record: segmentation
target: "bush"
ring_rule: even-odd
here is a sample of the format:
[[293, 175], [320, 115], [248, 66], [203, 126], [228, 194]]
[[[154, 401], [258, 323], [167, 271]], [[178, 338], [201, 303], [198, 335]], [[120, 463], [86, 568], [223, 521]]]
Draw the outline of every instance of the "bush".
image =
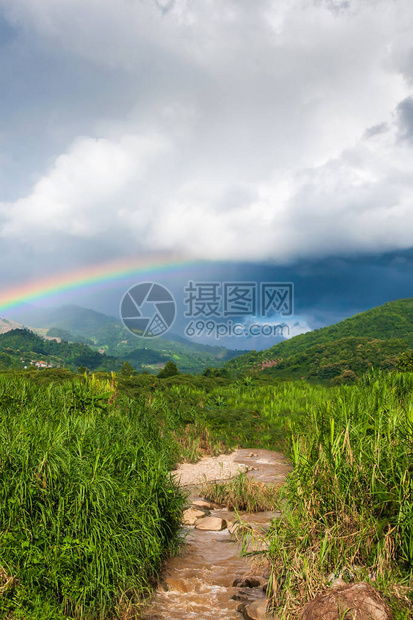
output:
[[158, 377], [161, 378], [165, 378], [173, 376], [180, 374], [179, 373], [178, 369], [175, 363], [171, 361], [168, 361], [163, 369], [158, 373]]
[[88, 379], [41, 387], [24, 380], [0, 377], [0, 573], [11, 579], [5, 594], [0, 597], [0, 614], [12, 613], [14, 618], [51, 620], [70, 617], [103, 618], [139, 603], [167, 554], [174, 548], [184, 500], [169, 472], [174, 463], [175, 447], [165, 430], [161, 430], [155, 417], [137, 403], [126, 398], [115, 401], [115, 389], [107, 383]]

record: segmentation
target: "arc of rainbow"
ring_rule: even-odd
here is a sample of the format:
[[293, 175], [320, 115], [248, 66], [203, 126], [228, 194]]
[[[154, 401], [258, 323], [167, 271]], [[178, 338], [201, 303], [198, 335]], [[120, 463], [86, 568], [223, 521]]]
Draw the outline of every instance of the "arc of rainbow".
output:
[[101, 284], [107, 284], [113, 281], [120, 280], [135, 275], [145, 275], [169, 273], [197, 264], [205, 263], [208, 261], [198, 261], [180, 257], [180, 258], [163, 255], [136, 258], [128, 258], [85, 267], [80, 269], [51, 276], [10, 288], [0, 293], [0, 313], [20, 305], [67, 292]]

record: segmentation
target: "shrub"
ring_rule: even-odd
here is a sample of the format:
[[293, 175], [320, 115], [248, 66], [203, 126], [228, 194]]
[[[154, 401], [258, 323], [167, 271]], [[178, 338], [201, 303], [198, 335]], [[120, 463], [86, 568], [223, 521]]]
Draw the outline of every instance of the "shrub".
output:
[[125, 398], [114, 400], [115, 390], [109, 384], [91, 379], [40, 387], [24, 380], [8, 380], [2, 377], [0, 383], [0, 562], [1, 570], [12, 579], [6, 593], [0, 598], [0, 613], [27, 620], [70, 617], [103, 618], [140, 601], [158, 570], [163, 559], [175, 546], [184, 498], [168, 472], [174, 464], [175, 449], [165, 430], [161, 430], [155, 417], [136, 402]]

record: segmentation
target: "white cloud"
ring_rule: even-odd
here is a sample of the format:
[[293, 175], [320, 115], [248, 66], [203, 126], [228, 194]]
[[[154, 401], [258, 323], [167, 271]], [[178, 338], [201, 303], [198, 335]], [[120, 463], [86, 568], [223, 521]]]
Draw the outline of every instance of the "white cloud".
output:
[[146, 138], [127, 135], [116, 142], [105, 139], [82, 138], [77, 140], [66, 153], [59, 156], [50, 171], [35, 184], [31, 193], [12, 204], [0, 203], [0, 211], [3, 217], [2, 236], [30, 243], [35, 247], [44, 247], [46, 238], [48, 246], [58, 247], [60, 234], [83, 237], [90, 239], [97, 238], [102, 233], [110, 233], [117, 219], [122, 219], [123, 213], [121, 199], [128, 188], [140, 181], [151, 158], [165, 148], [164, 141], [156, 136]]
[[5, 244], [12, 239], [31, 248], [34, 255], [55, 251], [72, 240], [89, 257], [95, 251], [177, 250], [202, 258], [238, 260], [272, 260], [284, 262], [306, 257], [390, 250], [413, 246], [413, 144], [405, 135], [411, 126], [408, 99], [412, 87], [409, 61], [413, 56], [413, 6], [409, 0], [290, 1], [190, 0], [120, 0], [116, 3], [105, 0], [4, 0], [0, 6], [21, 34], [17, 46], [36, 41], [45, 52], [102, 75], [116, 87], [115, 75], [124, 74], [130, 85], [121, 111], [95, 117], [85, 137], [73, 136], [64, 152], [56, 157], [29, 193], [12, 202], [0, 203], [0, 236]]
[[[265, 339], [266, 335], [268, 336], [271, 330], [273, 335], [279, 336], [285, 339], [289, 339], [295, 336], [313, 331], [304, 317], [295, 316], [291, 319], [280, 316], [276, 317], [259, 317], [246, 319], [243, 323], [249, 328], [253, 325], [258, 326], [262, 329], [265, 325], [264, 334], [260, 336]], [[254, 327], [255, 333], [258, 329]]]

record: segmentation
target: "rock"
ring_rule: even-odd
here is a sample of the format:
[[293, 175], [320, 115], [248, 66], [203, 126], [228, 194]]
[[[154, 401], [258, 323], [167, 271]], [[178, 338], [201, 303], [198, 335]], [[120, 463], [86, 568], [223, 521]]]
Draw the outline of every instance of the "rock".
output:
[[248, 620], [275, 620], [276, 617], [272, 616], [267, 613], [267, 599], [261, 599], [263, 600], [258, 600], [245, 607], [243, 613], [244, 617]]
[[324, 620], [356, 620], [390, 620], [390, 614], [384, 601], [380, 595], [376, 592], [372, 586], [364, 582], [339, 587], [332, 589], [320, 595], [305, 605], [299, 616], [299, 620], [319, 620], [321, 617]]
[[241, 577], [234, 580], [233, 587], [246, 588], [259, 588], [267, 585], [268, 581], [262, 577], [258, 576], [245, 576]]
[[222, 530], [226, 528], [226, 520], [216, 517], [207, 516], [207, 517], [201, 519], [197, 521], [195, 525], [196, 529], [212, 531], [218, 531]]
[[231, 598], [232, 600], [239, 601], [247, 603], [251, 603], [257, 600], [258, 599], [263, 597], [263, 593], [258, 590], [253, 589], [255, 590], [250, 589], [252, 590], [246, 591], [241, 590], [236, 594], [234, 594]]
[[237, 522], [227, 522], [227, 526], [230, 533], [231, 534], [236, 534], [237, 531], [240, 526], [241, 525]]
[[[238, 577], [233, 581], [232, 586], [235, 587], [242, 587], [241, 584], [243, 583], [244, 579], [244, 577], [242, 576], [240, 577]], [[228, 528], [229, 530], [229, 527]]]
[[196, 500], [192, 502], [192, 505], [196, 507], [201, 509], [210, 510], [214, 509], [214, 504], [204, 500]]
[[189, 508], [183, 512], [183, 519], [182, 521], [184, 525], [195, 525], [196, 521], [199, 519], [205, 518], [206, 516], [206, 512], [197, 508]]

